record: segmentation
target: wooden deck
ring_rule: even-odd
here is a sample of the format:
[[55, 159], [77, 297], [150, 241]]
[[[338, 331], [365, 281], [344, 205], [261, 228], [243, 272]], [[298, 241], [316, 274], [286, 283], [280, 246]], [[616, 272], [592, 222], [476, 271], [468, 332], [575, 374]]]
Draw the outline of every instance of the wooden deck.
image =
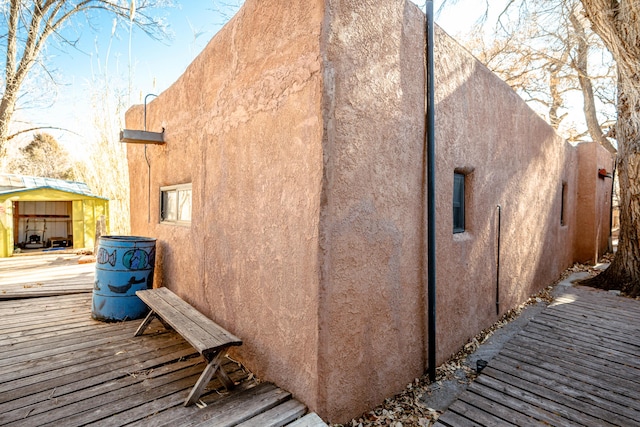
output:
[[7, 258], [0, 258], [0, 300], [5, 299], [34, 297], [81, 293], [90, 293], [93, 287], [95, 268], [95, 263], [85, 264], [78, 264], [80, 256], [71, 254], [52, 253], [48, 254], [18, 256]]
[[640, 301], [619, 297], [606, 292], [582, 287], [572, 287], [542, 313], [534, 318], [489, 364], [479, 376], [439, 419], [436, 426], [598, 426], [640, 426]]
[[[204, 360], [179, 334], [167, 331], [155, 320], [143, 337], [132, 336], [142, 320], [113, 323], [98, 322], [91, 318], [91, 293], [84, 293], [21, 299], [5, 299], [0, 301], [0, 426], [82, 426], [86, 425], [117, 426], [127, 425], [138, 426], [283, 426], [296, 421], [296, 426], [317, 426], [326, 425], [314, 414], [305, 415], [306, 407], [285, 391], [269, 383], [260, 383], [239, 364], [229, 359], [224, 367], [237, 386], [228, 394], [217, 379], [212, 380], [197, 406], [183, 407], [185, 398], [204, 368]], [[78, 273], [72, 268], [70, 273], [73, 280], [83, 278], [89, 282], [89, 292], [93, 281], [93, 273]], [[39, 273], [34, 258], [32, 277], [47, 277]], [[1, 290], [12, 280], [3, 274]]]

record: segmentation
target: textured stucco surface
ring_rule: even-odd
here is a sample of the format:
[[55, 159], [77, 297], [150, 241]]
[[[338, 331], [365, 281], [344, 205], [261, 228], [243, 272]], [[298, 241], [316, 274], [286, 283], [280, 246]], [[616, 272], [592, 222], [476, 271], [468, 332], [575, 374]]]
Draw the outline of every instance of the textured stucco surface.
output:
[[581, 231], [576, 234], [575, 245], [575, 261], [580, 262], [595, 264], [607, 250], [610, 231], [610, 218], [612, 181], [611, 177], [603, 178], [598, 176], [598, 169], [605, 169], [609, 174], [613, 173], [613, 162], [612, 157], [607, 150], [594, 142], [578, 144], [577, 148], [579, 161], [578, 176], [579, 187], [577, 192], [578, 204], [580, 208], [576, 213], [576, 228]]
[[[248, 0], [237, 15], [217, 34], [176, 83], [147, 106], [148, 130], [157, 131], [166, 128], [166, 146], [148, 146], [151, 169], [151, 222], [147, 222], [147, 169], [142, 146], [130, 146], [132, 232], [158, 237], [160, 267], [155, 286], [166, 286], [244, 340], [236, 355], [263, 380], [272, 381], [293, 392], [313, 409], [317, 390], [318, 314], [318, 222], [322, 173], [321, 68], [319, 43], [324, 10], [322, 1], [288, 2], [277, 0]], [[159, 187], [189, 182], [193, 185], [193, 219], [190, 227], [159, 224]], [[127, 113], [127, 128], [142, 129], [142, 109], [138, 106]]]
[[[491, 325], [498, 317], [556, 279], [562, 271], [572, 263], [574, 219], [571, 214], [564, 227], [560, 223], [562, 183], [568, 184], [567, 212], [575, 213], [576, 169], [577, 160], [575, 150], [567, 144], [506, 85], [441, 31], [437, 31], [438, 36], [435, 50], [436, 72], [436, 114], [438, 235], [437, 239], [438, 321], [438, 364], [478, 331]], [[451, 209], [454, 171], [466, 173], [466, 232], [454, 235]], [[498, 204], [501, 208], [501, 225], [498, 231]], [[498, 284], [498, 237], [500, 244]], [[498, 313], [496, 307], [497, 299], [500, 303]]]
[[424, 333], [423, 294], [420, 274], [422, 215], [422, 165], [424, 117], [421, 113], [424, 104], [422, 22], [420, 12], [410, 4], [394, 1], [376, 2], [360, 0], [327, 1], [330, 19], [326, 27], [325, 76], [324, 194], [321, 214], [322, 274], [320, 301], [320, 364], [321, 410], [342, 421], [380, 403], [382, 399], [402, 389], [406, 383], [423, 372]]
[[[148, 130], [166, 129], [166, 146], [148, 146], [151, 175], [151, 201], [147, 200], [147, 166], [142, 146], [128, 146], [131, 186], [132, 233], [159, 238], [156, 286], [166, 286], [245, 341], [235, 355], [261, 378], [284, 387], [327, 420], [342, 423], [382, 402], [424, 372], [429, 363], [440, 363], [499, 316], [551, 282], [574, 260], [580, 177], [578, 150], [565, 143], [508, 87], [441, 30], [436, 30], [437, 270], [437, 361], [426, 361], [424, 215], [424, 16], [414, 4], [400, 0], [314, 0], [310, 1], [248, 0], [175, 84], [148, 105]], [[193, 184], [193, 220], [187, 227], [159, 223], [159, 187], [189, 182]], [[466, 173], [467, 232], [454, 235], [452, 224], [453, 171]], [[127, 128], [143, 128], [143, 108], [136, 105], [127, 112]], [[498, 313], [496, 309], [497, 239], [501, 239]], [[563, 182], [567, 187], [565, 225], [560, 224]], [[502, 207], [502, 223], [498, 234], [497, 205]], [[583, 215], [601, 215], [592, 208]], [[603, 185], [591, 182], [599, 193]]]

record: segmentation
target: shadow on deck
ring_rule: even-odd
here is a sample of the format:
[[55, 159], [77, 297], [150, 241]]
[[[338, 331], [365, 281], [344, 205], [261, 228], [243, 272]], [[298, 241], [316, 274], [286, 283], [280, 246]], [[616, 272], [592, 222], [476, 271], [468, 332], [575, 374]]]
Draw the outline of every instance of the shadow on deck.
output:
[[227, 392], [217, 378], [211, 381], [197, 406], [184, 407], [182, 403], [204, 368], [204, 360], [183, 338], [154, 321], [144, 336], [133, 336], [141, 320], [113, 323], [98, 322], [91, 318], [91, 293], [85, 293], [22, 299], [4, 299], [0, 303], [0, 425], [31, 426], [57, 425], [74, 426], [88, 425], [115, 426], [128, 425], [151, 426], [193, 426], [203, 424], [214, 426], [326, 426], [314, 413], [304, 416], [307, 408], [287, 392], [269, 383], [260, 383], [238, 363], [230, 359], [225, 362], [225, 369], [236, 384], [233, 391]]
[[523, 425], [558, 426], [640, 426], [640, 323], [640, 301], [620, 297], [608, 292], [578, 286], [565, 288], [552, 304], [532, 319], [522, 331], [509, 341], [499, 353], [439, 419], [435, 425], [444, 427], [467, 426], [519, 426]]

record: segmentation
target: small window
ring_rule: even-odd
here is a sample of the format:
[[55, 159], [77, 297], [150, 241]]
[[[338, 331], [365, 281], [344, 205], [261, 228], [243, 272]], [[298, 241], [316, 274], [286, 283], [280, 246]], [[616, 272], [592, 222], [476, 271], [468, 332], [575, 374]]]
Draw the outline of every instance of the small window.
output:
[[465, 194], [465, 175], [458, 173], [454, 173], [453, 205], [453, 233], [461, 233], [465, 231], [465, 208], [464, 204]]
[[192, 204], [192, 184], [183, 184], [181, 185], [169, 186], [161, 188], [160, 222], [164, 222], [180, 224], [190, 224], [191, 220]]

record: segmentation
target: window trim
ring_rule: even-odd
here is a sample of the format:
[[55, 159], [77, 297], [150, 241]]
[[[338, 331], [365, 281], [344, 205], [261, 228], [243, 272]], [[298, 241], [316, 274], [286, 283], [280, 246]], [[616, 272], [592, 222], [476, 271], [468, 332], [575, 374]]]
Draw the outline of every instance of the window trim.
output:
[[[174, 185], [160, 187], [159, 214], [159, 222], [162, 224], [167, 224], [187, 226], [191, 225], [193, 209], [192, 188], [192, 183]], [[176, 192], [175, 204], [176, 220], [163, 218], [164, 199], [165, 194], [171, 192]], [[179, 199], [179, 192], [188, 191], [191, 193], [190, 202], [190, 215], [188, 220], [182, 219], [180, 218]]]

